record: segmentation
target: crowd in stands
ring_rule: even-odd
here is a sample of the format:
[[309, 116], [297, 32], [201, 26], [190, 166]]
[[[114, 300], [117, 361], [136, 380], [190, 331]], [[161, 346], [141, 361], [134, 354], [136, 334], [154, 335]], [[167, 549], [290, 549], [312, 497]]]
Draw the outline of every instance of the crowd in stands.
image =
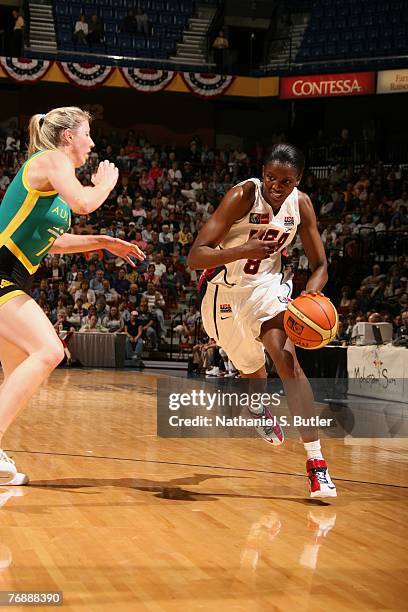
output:
[[[182, 346], [195, 347], [195, 358], [200, 368], [207, 365], [211, 339], [200, 345], [198, 304], [194, 300], [197, 274], [186, 266], [187, 255], [197, 233], [215, 209], [228, 189], [245, 178], [260, 175], [265, 149], [260, 143], [247, 152], [240, 146], [215, 149], [194, 137], [185, 149], [151, 143], [130, 129], [124, 136], [112, 131], [108, 136], [96, 128], [94, 138], [96, 145], [87, 162], [78, 172], [78, 178], [85, 185], [91, 185], [91, 176], [102, 158], [116, 162], [120, 170], [120, 180], [102, 207], [87, 217], [73, 216], [72, 231], [77, 234], [106, 234], [135, 242], [146, 254], [146, 260], [133, 267], [105, 251], [74, 255], [48, 255], [36, 274], [32, 295], [44, 310], [58, 330], [102, 331], [107, 333], [126, 332], [128, 337], [127, 356], [139, 364], [144, 344], [155, 351], [162, 345], [169, 329], [169, 317], [179, 310], [180, 316], [174, 334]], [[310, 196], [316, 212], [329, 266], [329, 281], [325, 291], [338, 308], [341, 324], [336, 342], [350, 342], [354, 325], [360, 321], [388, 321], [393, 324], [395, 337], [408, 333], [408, 268], [407, 245], [408, 223], [408, 169], [372, 163], [366, 166], [336, 165], [323, 179], [306, 170], [300, 188]], [[6, 130], [0, 137], [0, 199], [24, 159], [25, 137], [16, 130]], [[298, 293], [304, 286], [307, 278], [308, 262], [298, 237], [289, 249], [284, 262], [294, 270], [295, 289]], [[285, 141], [284, 134], [274, 134], [272, 141]], [[194, 297], [189, 308], [188, 298], [190, 294]]]
[[[79, 15], [74, 27], [73, 34], [73, 42], [77, 45], [88, 45], [92, 48], [92, 45], [101, 43], [104, 37], [104, 32], [103, 23], [100, 17], [95, 13], [87, 18], [84, 14]], [[120, 23], [120, 32], [131, 35], [136, 34], [142, 34], [149, 37], [151, 28], [148, 16], [141, 7], [135, 10], [129, 9], [127, 14]]]
[[75, 44], [87, 44], [91, 45], [100, 43], [103, 35], [102, 23], [99, 17], [94, 13], [87, 21], [85, 15], [81, 14], [75, 24], [73, 34], [73, 40]]

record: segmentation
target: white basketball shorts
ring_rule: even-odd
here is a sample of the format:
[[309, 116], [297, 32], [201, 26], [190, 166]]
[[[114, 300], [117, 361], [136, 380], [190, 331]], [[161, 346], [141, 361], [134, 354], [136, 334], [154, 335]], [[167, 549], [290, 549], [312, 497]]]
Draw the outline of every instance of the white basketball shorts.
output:
[[218, 345], [223, 348], [232, 362], [238, 370], [246, 374], [255, 372], [265, 364], [264, 346], [259, 339], [262, 323], [274, 317], [287, 308], [287, 304], [292, 292], [292, 284], [291, 280], [282, 283], [282, 274], [275, 274], [264, 284], [246, 289], [228, 288], [208, 282], [201, 307], [202, 318], [204, 327], [209, 337], [215, 339]]

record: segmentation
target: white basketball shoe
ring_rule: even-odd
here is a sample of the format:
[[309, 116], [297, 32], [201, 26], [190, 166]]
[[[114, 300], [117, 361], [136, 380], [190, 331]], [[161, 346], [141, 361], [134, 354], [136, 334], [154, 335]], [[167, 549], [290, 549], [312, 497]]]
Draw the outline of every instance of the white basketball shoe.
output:
[[18, 472], [14, 461], [0, 448], [0, 486], [4, 485], [13, 486], [19, 486], [24, 485], [28, 483], [28, 478], [25, 474]]

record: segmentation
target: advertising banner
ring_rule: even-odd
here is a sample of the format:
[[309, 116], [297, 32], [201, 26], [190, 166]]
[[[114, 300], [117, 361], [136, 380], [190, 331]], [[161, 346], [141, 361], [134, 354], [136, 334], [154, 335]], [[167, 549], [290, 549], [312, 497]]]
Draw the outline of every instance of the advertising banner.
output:
[[293, 77], [284, 77], [280, 79], [280, 99], [286, 99], [317, 98], [323, 97], [346, 96], [365, 95], [375, 93], [375, 72], [357, 72], [355, 73], [329, 74], [305, 76], [301, 75]]
[[408, 69], [395, 70], [379, 71], [377, 79], [377, 93], [381, 94], [396, 93], [408, 92]]

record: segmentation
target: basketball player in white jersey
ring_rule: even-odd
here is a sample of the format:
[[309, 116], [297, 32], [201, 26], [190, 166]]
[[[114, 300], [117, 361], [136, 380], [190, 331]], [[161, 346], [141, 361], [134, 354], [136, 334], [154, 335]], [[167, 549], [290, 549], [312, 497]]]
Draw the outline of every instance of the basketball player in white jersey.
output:
[[[304, 292], [313, 294], [320, 293], [327, 281], [327, 265], [324, 248], [318, 230], [313, 206], [308, 196], [297, 189], [304, 167], [304, 155], [295, 147], [287, 143], [274, 146], [263, 167], [263, 180], [252, 178], [239, 184], [228, 191], [217, 209], [199, 233], [188, 257], [188, 264], [191, 269], [205, 269], [200, 281], [200, 289], [205, 291], [202, 303], [202, 318], [207, 334], [223, 348], [244, 378], [267, 379], [264, 348], [269, 354], [283, 383], [289, 408], [292, 414], [308, 418], [316, 415], [312, 390], [297, 360], [293, 343], [289, 341], [284, 330], [284, 312], [291, 295], [292, 283], [281, 271], [281, 253], [292, 241], [298, 230], [312, 271]], [[306, 465], [312, 497], [336, 497], [336, 489], [331, 479], [321, 450], [317, 427], [299, 428], [307, 455]], [[275, 445], [283, 442], [283, 432], [278, 424], [274, 427], [258, 427], [257, 431], [265, 439]], [[265, 406], [257, 416], [273, 418]]]

